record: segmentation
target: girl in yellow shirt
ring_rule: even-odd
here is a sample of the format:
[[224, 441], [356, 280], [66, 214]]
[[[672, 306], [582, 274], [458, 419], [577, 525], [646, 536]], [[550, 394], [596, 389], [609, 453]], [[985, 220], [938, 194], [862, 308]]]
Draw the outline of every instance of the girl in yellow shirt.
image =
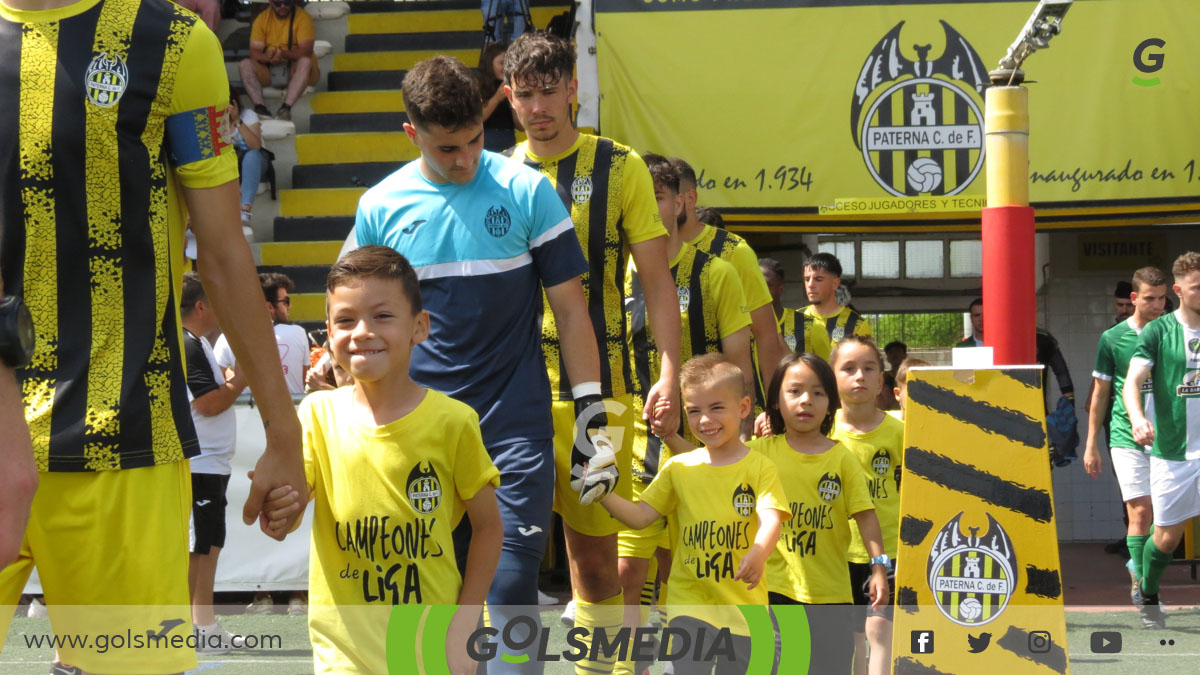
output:
[[[884, 366], [881, 354], [870, 338], [848, 334], [834, 348], [830, 358], [842, 406], [835, 417], [830, 437], [844, 445], [856, 456], [865, 473], [883, 541], [884, 555], [880, 556], [868, 551], [859, 528], [852, 525], [852, 538], [849, 549], [851, 586], [855, 604], [860, 607], [854, 621], [856, 659], [854, 675], [885, 675], [890, 671], [892, 631], [892, 602], [881, 607], [869, 606], [863, 591], [876, 563], [881, 563], [891, 571], [896, 553], [899, 523], [899, 501], [898, 484], [903, 450], [903, 422], [877, 409], [876, 400], [882, 386]], [[866, 648], [868, 641], [870, 646], [869, 664]]]
[[[883, 553], [882, 538], [862, 466], [846, 446], [825, 436], [833, 426], [835, 411], [840, 405], [834, 372], [818, 355], [792, 353], [779, 364], [768, 387], [766, 409], [776, 434], [751, 441], [748, 445], [776, 463], [793, 518], [783, 525], [782, 535], [766, 566], [770, 604], [797, 604], [830, 606], [808, 614], [812, 644], [822, 646], [812, 651], [811, 673], [849, 673], [852, 664], [851, 611], [852, 598], [847, 552], [851, 537], [849, 519], [853, 517], [864, 536], [867, 549], [876, 557]], [[869, 580], [872, 608], [887, 604], [889, 592], [886, 567], [875, 566]]]

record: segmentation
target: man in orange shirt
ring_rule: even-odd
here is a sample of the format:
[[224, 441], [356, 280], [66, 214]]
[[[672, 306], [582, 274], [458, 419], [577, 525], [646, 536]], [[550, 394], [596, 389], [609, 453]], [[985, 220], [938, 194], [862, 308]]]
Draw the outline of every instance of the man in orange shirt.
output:
[[261, 12], [253, 23], [250, 44], [250, 57], [239, 62], [239, 72], [245, 89], [254, 106], [254, 111], [261, 117], [271, 117], [271, 113], [264, 104], [262, 86], [286, 87], [285, 100], [273, 117], [280, 120], [290, 120], [292, 106], [308, 86], [315, 85], [321, 77], [313, 50], [315, 39], [315, 27], [308, 13], [295, 6], [292, 0], [270, 0], [270, 11]]

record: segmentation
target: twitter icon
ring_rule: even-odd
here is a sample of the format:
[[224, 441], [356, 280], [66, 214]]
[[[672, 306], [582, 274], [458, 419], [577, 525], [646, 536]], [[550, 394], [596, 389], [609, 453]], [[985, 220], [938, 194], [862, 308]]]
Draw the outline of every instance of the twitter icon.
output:
[[985, 632], [976, 637], [968, 634], [967, 638], [969, 646], [970, 653], [981, 653], [989, 646], [992, 635], [989, 633]]

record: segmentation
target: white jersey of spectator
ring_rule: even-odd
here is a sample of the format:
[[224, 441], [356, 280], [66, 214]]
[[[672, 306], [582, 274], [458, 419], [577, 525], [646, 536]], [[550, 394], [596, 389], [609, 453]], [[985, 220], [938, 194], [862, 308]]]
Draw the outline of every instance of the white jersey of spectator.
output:
[[[274, 332], [283, 368], [284, 377], [291, 394], [305, 394], [304, 374], [306, 368], [309, 364], [310, 354], [307, 334], [301, 326], [290, 324], [274, 324]], [[236, 368], [236, 359], [223, 334], [217, 341], [213, 349], [218, 364], [223, 368]]]
[[[191, 414], [199, 439], [201, 454], [191, 459], [191, 472], [196, 473], [227, 475], [231, 473], [231, 461], [235, 451], [237, 421], [233, 406], [213, 416], [202, 415], [193, 408]], [[225, 384], [224, 371], [218, 364], [212, 348], [206, 339], [185, 331], [185, 350], [187, 366], [188, 399], [190, 404], [194, 399], [217, 389]]]

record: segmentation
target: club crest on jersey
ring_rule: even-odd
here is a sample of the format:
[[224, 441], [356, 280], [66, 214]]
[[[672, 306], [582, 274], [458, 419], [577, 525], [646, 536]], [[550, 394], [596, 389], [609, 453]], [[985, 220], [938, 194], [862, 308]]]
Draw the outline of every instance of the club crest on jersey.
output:
[[835, 343], [843, 339], [845, 335], [845, 327], [839, 326], [833, 329], [830, 335], [831, 341], [835, 342]]
[[965, 512], [959, 512], [937, 534], [929, 555], [927, 570], [928, 582], [939, 610], [950, 620], [963, 626], [977, 626], [986, 624], [997, 618], [1006, 608], [1016, 587], [1017, 561], [1011, 540], [1003, 528], [990, 514], [986, 514], [988, 530], [980, 537], [978, 527], [969, 527], [970, 535], [963, 535], [960, 522]]
[[587, 203], [590, 199], [593, 191], [593, 183], [590, 176], [576, 176], [573, 181], [571, 187], [571, 194], [573, 202], [580, 205]]
[[690, 304], [690, 289], [686, 287], [677, 287], [677, 292], [680, 314], [686, 312]]
[[732, 505], [737, 514], [743, 517], [748, 517], [754, 513], [756, 505], [756, 497], [753, 488], [748, 484], [741, 484], [735, 490], [733, 494]]
[[789, 334], [784, 336], [785, 343], [786, 343], [790, 351], [795, 351], [796, 345], [796, 339], [795, 335]]
[[127, 65], [119, 54], [114, 54], [111, 58], [106, 54], [101, 53], [94, 56], [86, 71], [84, 81], [87, 99], [93, 104], [100, 107], [110, 107], [118, 103], [129, 83], [129, 74]]
[[439, 506], [442, 499], [442, 490], [440, 481], [430, 462], [419, 462], [412, 469], [407, 479], [406, 488], [407, 496], [413, 509], [422, 514], [430, 514]]
[[881, 449], [874, 454], [872, 461], [872, 469], [877, 475], [886, 476], [891, 466], [891, 457], [887, 450]]
[[989, 81], [986, 67], [970, 43], [945, 21], [940, 21], [945, 37], [944, 48], [937, 58], [929, 59], [933, 44], [913, 44], [917, 61], [906, 58], [901, 34], [905, 21], [898, 22], [874, 47], [861, 68], [852, 95], [850, 124], [852, 137], [872, 178], [885, 190], [894, 196], [954, 195], [968, 187], [980, 173], [984, 162], [982, 93]]
[[1177, 395], [1183, 397], [1193, 397], [1200, 396], [1200, 370], [1192, 370], [1185, 374], [1182, 384], [1177, 387]]
[[508, 232], [511, 226], [511, 216], [505, 207], [501, 205], [497, 205], [489, 208], [485, 216], [484, 223], [488, 233], [497, 238], [505, 236]]
[[825, 473], [818, 482], [817, 488], [820, 498], [825, 502], [831, 502], [837, 499], [840, 494], [842, 487], [841, 481], [839, 476], [833, 473]]
[[1189, 351], [1194, 355], [1200, 355], [1200, 338], [1193, 338], [1188, 341], [1187, 347]]

